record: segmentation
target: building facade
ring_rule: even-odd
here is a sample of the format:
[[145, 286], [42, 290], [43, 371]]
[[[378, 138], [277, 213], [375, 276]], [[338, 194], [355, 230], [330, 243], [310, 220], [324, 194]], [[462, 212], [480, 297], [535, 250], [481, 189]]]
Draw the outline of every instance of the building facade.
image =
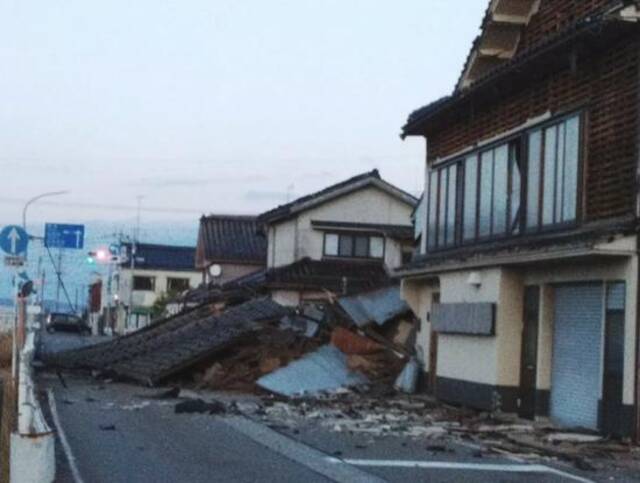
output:
[[260, 215], [258, 222], [267, 241], [267, 270], [261, 283], [268, 286], [276, 300], [287, 305], [295, 305], [305, 300], [323, 300], [331, 293], [344, 293], [370, 288], [386, 281], [389, 270], [400, 266], [411, 258], [413, 246], [413, 229], [410, 218], [417, 202], [416, 198], [383, 180], [376, 169], [354, 177], [288, 203]]
[[153, 319], [153, 305], [162, 297], [169, 298], [180, 294], [200, 284], [202, 279], [201, 272], [195, 268], [195, 248], [143, 243], [136, 243], [133, 264], [131, 258], [131, 244], [124, 244], [124, 258], [111, 284], [102, 284], [105, 289], [110, 286], [112, 293], [102, 296], [103, 312], [107, 320], [111, 320], [115, 332], [121, 334], [137, 330], [148, 325]]
[[531, 418], [548, 417], [561, 425], [588, 428], [622, 436], [638, 432], [638, 188], [640, 125], [640, 56], [639, 3], [603, 0], [577, 2], [568, 0], [492, 1], [454, 93], [412, 113], [403, 129], [403, 136], [421, 136], [427, 139], [427, 173], [422, 208], [416, 211], [420, 255], [398, 272], [403, 279], [403, 295], [422, 320], [417, 342], [429, 387], [440, 399], [485, 409], [499, 409]]

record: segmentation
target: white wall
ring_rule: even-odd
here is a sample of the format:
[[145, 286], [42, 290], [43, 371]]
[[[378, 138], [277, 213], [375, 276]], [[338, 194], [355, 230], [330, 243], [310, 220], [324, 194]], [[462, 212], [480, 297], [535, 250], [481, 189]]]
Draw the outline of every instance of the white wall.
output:
[[[528, 285], [541, 285], [537, 388], [550, 389], [553, 352], [553, 284], [584, 282], [626, 282], [625, 337], [623, 402], [630, 405], [634, 403], [635, 372], [636, 310], [638, 275], [638, 256], [625, 257], [573, 262], [560, 261], [518, 268], [491, 268], [442, 273], [438, 275], [442, 303], [469, 302], [487, 302], [496, 303], [496, 335], [492, 337], [440, 334], [439, 338], [437, 371], [439, 376], [494, 385], [519, 386], [519, 380], [524, 288]], [[419, 317], [423, 318], [431, 299], [431, 291], [420, 280], [404, 280], [403, 285], [403, 296]], [[478, 289], [466, 283], [471, 271], [479, 272], [482, 283]], [[423, 351], [428, 351], [428, 338], [426, 334], [419, 333], [417, 343]], [[423, 322], [423, 331], [429, 326]]]
[[[129, 297], [129, 289], [132, 278], [132, 273], [136, 276], [146, 276], [155, 277], [155, 291], [133, 291], [134, 303], [137, 306], [150, 307], [158, 297], [167, 291], [167, 282], [168, 278], [188, 278], [190, 281], [190, 287], [196, 287], [202, 282], [202, 274], [198, 271], [176, 271], [154, 270], [135, 269], [133, 272], [129, 269], [122, 269], [120, 272], [120, 282], [117, 291], [120, 301], [128, 305]], [[112, 292], [116, 294], [116, 287], [112, 285]], [[103, 303], [106, 303], [107, 298], [103, 296]], [[107, 284], [103, 284], [105, 290]]]
[[[412, 207], [376, 187], [366, 187], [300, 213], [294, 218], [270, 226], [268, 232], [268, 267], [275, 267], [289, 264], [305, 257], [320, 260], [323, 255], [323, 231], [314, 229], [311, 224], [312, 220], [323, 221], [411, 225], [411, 217]], [[401, 258], [400, 244], [387, 240], [385, 260], [394, 264], [389, 266], [398, 266]]]

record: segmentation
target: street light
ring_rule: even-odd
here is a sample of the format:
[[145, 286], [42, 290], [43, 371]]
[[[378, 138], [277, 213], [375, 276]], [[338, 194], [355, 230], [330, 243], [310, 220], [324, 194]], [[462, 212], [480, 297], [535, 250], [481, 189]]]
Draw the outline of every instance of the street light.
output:
[[48, 197], [56, 196], [70, 193], [68, 190], [62, 190], [64, 191], [46, 192], [34, 197], [28, 200], [25, 204], [23, 208], [22, 217], [22, 225], [26, 232], [27, 209], [30, 205], [43, 198]]

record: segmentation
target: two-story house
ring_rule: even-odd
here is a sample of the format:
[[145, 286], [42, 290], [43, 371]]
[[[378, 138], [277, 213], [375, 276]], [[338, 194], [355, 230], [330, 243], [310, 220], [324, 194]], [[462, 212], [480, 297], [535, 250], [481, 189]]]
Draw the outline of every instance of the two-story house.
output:
[[586, 0], [492, 0], [454, 92], [412, 113], [403, 128], [403, 136], [423, 136], [427, 142], [427, 176], [419, 222], [421, 252], [415, 261], [402, 268], [403, 295], [422, 320], [418, 344], [431, 390], [442, 400], [487, 409], [502, 409], [525, 417], [548, 416], [560, 425], [584, 427], [622, 435], [632, 434], [639, 425], [638, 252], [640, 105], [640, 9], [638, 1]]
[[286, 305], [296, 305], [307, 300], [326, 300], [328, 296], [352, 293], [377, 287], [389, 282], [388, 271], [398, 267], [411, 258], [413, 243], [411, 216], [417, 202], [416, 198], [382, 179], [376, 169], [351, 178], [273, 209], [260, 215], [257, 221], [267, 243], [267, 269], [258, 277], [250, 277], [245, 281], [267, 289], [275, 300]]
[[114, 330], [119, 333], [130, 332], [146, 326], [151, 322], [153, 305], [161, 296], [171, 297], [198, 286], [202, 280], [202, 275], [195, 265], [195, 247], [176, 246], [142, 243], [135, 243], [135, 255], [132, 262], [132, 245], [126, 242], [123, 246], [123, 260], [111, 286], [112, 294], [105, 294], [102, 304], [110, 304], [109, 309], [116, 317]]

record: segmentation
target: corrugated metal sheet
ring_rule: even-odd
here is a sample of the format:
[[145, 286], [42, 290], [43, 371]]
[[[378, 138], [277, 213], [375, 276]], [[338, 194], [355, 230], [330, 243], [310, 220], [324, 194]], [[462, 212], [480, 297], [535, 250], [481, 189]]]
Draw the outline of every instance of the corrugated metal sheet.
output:
[[348, 368], [346, 355], [334, 346], [328, 344], [285, 367], [263, 377], [256, 382], [259, 386], [274, 393], [290, 397], [301, 395], [335, 391], [340, 388], [357, 386], [368, 383], [367, 377], [352, 371]]
[[435, 305], [432, 311], [432, 326], [434, 330], [441, 333], [445, 333], [489, 336], [494, 334], [495, 304], [491, 303], [446, 303]]
[[349, 316], [353, 320], [355, 324], [361, 327], [373, 323], [383, 326], [386, 322], [411, 311], [410, 307], [406, 303], [401, 297], [399, 286], [393, 286], [369, 292], [347, 297], [343, 297], [338, 300], [338, 304]]

